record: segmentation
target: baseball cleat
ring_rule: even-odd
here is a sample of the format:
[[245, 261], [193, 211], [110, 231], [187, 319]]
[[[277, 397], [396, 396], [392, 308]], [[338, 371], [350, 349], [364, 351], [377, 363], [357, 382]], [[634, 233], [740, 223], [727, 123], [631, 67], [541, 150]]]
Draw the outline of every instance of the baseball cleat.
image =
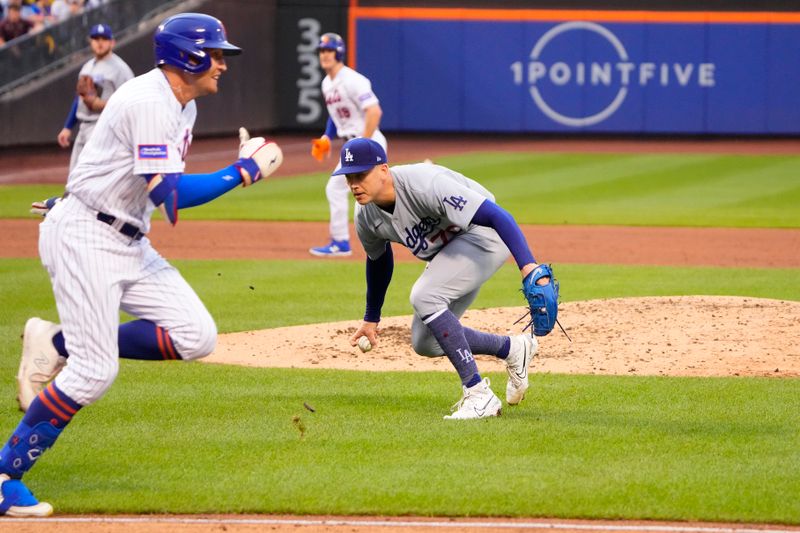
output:
[[510, 337], [510, 347], [508, 356], [506, 359], [508, 378], [506, 390], [506, 400], [509, 405], [517, 405], [524, 399], [525, 393], [529, 387], [528, 368], [538, 348], [538, 342], [535, 337], [528, 334], [522, 334]]
[[332, 240], [328, 245], [312, 248], [308, 251], [313, 255], [321, 257], [329, 257], [350, 256], [352, 253], [349, 241], [345, 240], [340, 241]]
[[5, 515], [11, 517], [45, 517], [50, 516], [53, 512], [53, 508], [51, 504], [44, 502], [39, 502], [21, 480], [15, 479], [11, 479], [7, 474], [0, 474], [0, 515]]
[[461, 420], [485, 418], [499, 416], [501, 415], [501, 402], [492, 391], [490, 387], [490, 383], [488, 378], [484, 378], [482, 381], [470, 388], [463, 387], [463, 397], [453, 406], [451, 414], [443, 417], [447, 420]]
[[66, 359], [58, 354], [52, 341], [54, 336], [61, 331], [60, 325], [34, 317], [27, 321], [24, 329], [22, 354], [17, 378], [18, 390], [17, 397], [21, 411], [26, 411], [35, 398], [66, 364]]

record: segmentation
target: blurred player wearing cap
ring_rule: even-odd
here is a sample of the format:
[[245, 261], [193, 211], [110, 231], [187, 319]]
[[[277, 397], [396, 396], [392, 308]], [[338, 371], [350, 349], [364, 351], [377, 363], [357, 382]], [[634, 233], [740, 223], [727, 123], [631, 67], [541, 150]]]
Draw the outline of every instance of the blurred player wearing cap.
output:
[[70, 161], [70, 172], [73, 168], [110, 96], [124, 83], [134, 77], [133, 72], [124, 60], [113, 53], [115, 42], [111, 27], [105, 24], [96, 24], [90, 28], [89, 41], [94, 57], [85, 63], [79, 73], [78, 88], [65, 124], [56, 139], [62, 148], [69, 147], [72, 133], [77, 125], [79, 128], [74, 143]]

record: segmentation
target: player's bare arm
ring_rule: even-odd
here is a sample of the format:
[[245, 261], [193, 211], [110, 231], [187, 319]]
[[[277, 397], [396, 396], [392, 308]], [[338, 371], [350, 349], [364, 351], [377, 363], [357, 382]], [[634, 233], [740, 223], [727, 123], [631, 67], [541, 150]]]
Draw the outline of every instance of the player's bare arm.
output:
[[364, 109], [364, 119], [365, 123], [364, 130], [362, 137], [371, 138], [374, 133], [379, 126], [382, 115], [382, 108], [377, 104]]

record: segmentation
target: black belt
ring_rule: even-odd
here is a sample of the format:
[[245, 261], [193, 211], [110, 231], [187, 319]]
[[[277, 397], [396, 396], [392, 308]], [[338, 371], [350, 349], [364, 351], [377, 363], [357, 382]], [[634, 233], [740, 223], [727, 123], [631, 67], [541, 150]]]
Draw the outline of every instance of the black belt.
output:
[[111, 226], [118, 231], [136, 241], [140, 240], [146, 235], [140, 231], [138, 227], [128, 223], [119, 224], [116, 217], [99, 211], [96, 217], [98, 220]]

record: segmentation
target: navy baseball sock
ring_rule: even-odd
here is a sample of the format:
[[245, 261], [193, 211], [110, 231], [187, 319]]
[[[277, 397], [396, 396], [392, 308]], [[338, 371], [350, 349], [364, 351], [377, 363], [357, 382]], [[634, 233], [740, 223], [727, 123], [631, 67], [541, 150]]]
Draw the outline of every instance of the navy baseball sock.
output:
[[150, 360], [172, 360], [181, 359], [167, 331], [159, 327], [152, 322], [144, 320], [135, 320], [121, 325], [119, 329], [119, 345], [120, 357], [129, 359]]
[[454, 314], [449, 309], [442, 312], [422, 318], [457, 371], [464, 386], [471, 387], [480, 382], [481, 378], [471, 350], [464, 333], [464, 329]]
[[505, 359], [508, 355], [510, 346], [510, 337], [481, 332], [470, 328], [464, 327], [464, 334], [467, 341], [473, 354], [480, 354], [493, 355], [501, 359]]
[[70, 398], [58, 388], [52, 381], [31, 403], [22, 420], [22, 422], [32, 427], [43, 421], [49, 422], [58, 428], [63, 429], [66, 425], [82, 406]]
[[[175, 347], [167, 331], [146, 320], [134, 320], [120, 326], [118, 336], [119, 352], [120, 358], [140, 360], [151, 360], [156, 361], [182, 359]], [[52, 342], [59, 354], [64, 357], [69, 358], [65, 345], [63, 333], [59, 332], [53, 338]]]
[[81, 408], [81, 405], [74, 401], [56, 387], [55, 383], [51, 383], [34, 399], [22, 420], [14, 431], [11, 437], [0, 452], [0, 472], [6, 474], [15, 479], [21, 478], [34, 464], [43, 453], [53, 445], [64, 428]]
[[60, 331], [53, 337], [52, 342], [58, 353], [61, 356], [68, 358], [69, 355], [66, 349], [65, 344], [63, 333]]

